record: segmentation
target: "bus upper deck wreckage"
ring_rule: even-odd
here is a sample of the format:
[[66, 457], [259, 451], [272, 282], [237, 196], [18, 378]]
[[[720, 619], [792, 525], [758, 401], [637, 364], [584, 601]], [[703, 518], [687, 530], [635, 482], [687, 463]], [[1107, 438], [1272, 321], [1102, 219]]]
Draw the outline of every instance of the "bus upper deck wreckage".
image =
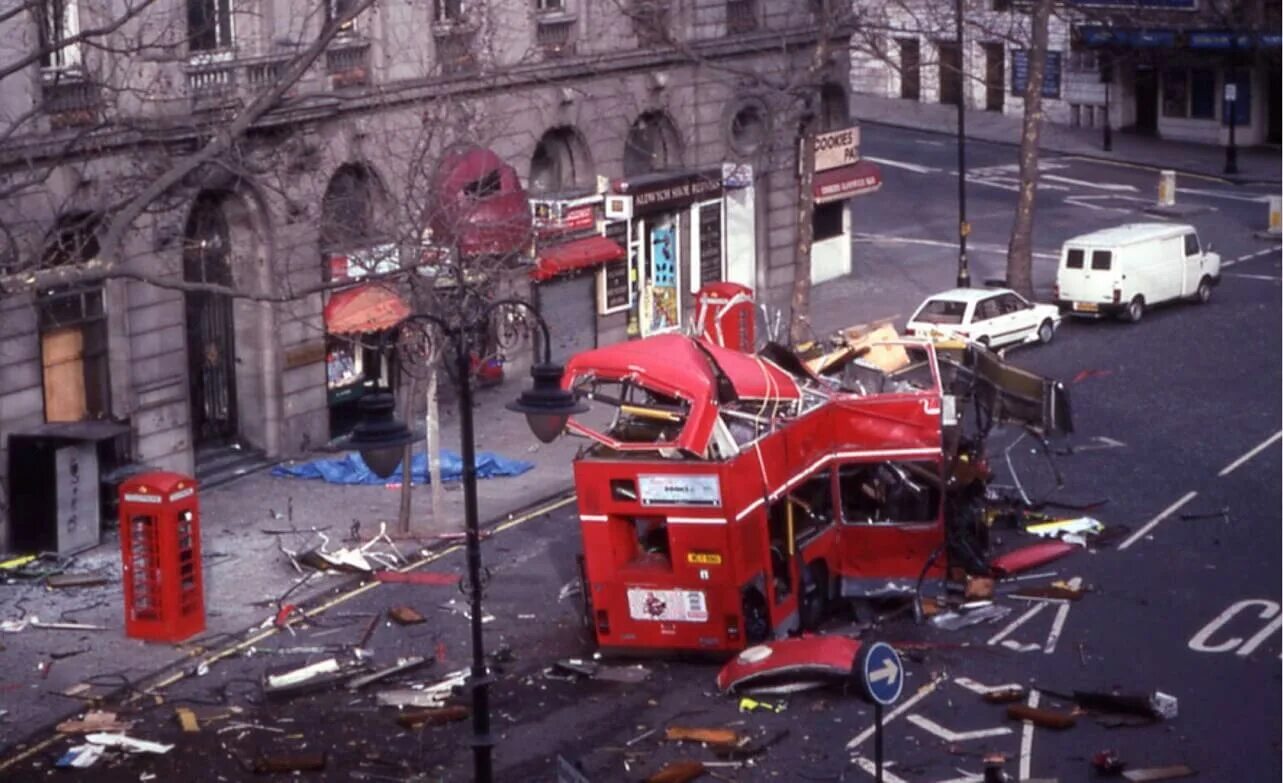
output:
[[814, 627], [842, 600], [915, 595], [924, 583], [964, 573], [987, 573], [988, 540], [984, 509], [989, 473], [983, 446], [992, 426], [1012, 422], [1045, 436], [1070, 430], [1067, 394], [1059, 383], [1016, 369], [982, 347], [900, 339], [886, 329], [845, 342], [837, 351], [809, 362], [773, 343], [755, 355], [725, 348], [700, 337], [661, 335], [580, 353], [569, 362], [562, 384], [593, 405], [592, 415], [570, 420], [569, 430], [588, 439], [573, 464], [584, 553], [580, 561], [584, 613], [599, 646], [617, 651], [735, 651], [762, 640]]

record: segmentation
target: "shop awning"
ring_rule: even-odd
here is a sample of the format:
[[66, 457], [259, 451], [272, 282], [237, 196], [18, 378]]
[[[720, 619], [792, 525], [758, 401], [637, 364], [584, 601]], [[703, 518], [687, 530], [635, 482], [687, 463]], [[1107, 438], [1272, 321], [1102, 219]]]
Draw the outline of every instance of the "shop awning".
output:
[[813, 182], [814, 203], [823, 204], [877, 191], [882, 185], [881, 172], [877, 165], [869, 161], [862, 160], [857, 163], [816, 173]]
[[394, 327], [410, 315], [410, 308], [396, 292], [386, 286], [370, 283], [349, 288], [333, 293], [324, 308], [324, 320], [327, 332], [334, 334], [344, 334], [380, 331]]
[[548, 247], [540, 251], [536, 266], [530, 273], [533, 279], [541, 281], [547, 280], [557, 275], [614, 261], [624, 256], [624, 250], [617, 242], [602, 236], [591, 236]]

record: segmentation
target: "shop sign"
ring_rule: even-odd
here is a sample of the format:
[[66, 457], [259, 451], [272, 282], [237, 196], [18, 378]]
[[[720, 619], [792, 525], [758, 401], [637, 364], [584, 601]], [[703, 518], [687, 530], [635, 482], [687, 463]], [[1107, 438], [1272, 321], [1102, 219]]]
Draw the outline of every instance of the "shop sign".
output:
[[722, 176], [724, 186], [729, 189], [750, 187], [753, 183], [753, 168], [751, 164], [743, 163], [723, 163]]
[[[723, 192], [722, 171], [718, 169], [714, 171], [703, 171], [662, 178], [652, 181], [625, 181], [616, 187], [632, 197], [632, 210], [635, 215], [672, 210], [694, 202], [720, 197]], [[615, 197], [607, 196], [609, 210], [609, 202]]]
[[860, 130], [857, 125], [843, 129], [816, 135], [814, 139], [814, 173], [853, 164], [859, 161]]
[[333, 254], [329, 258], [331, 280], [336, 281], [360, 279], [371, 274], [385, 274], [397, 271], [400, 267], [399, 250], [395, 243], [387, 243], [351, 251], [345, 254]]
[[560, 200], [531, 200], [535, 235], [541, 237], [546, 237], [560, 234], [595, 229], [599, 210], [602, 200], [600, 196], [593, 196], [586, 199]]

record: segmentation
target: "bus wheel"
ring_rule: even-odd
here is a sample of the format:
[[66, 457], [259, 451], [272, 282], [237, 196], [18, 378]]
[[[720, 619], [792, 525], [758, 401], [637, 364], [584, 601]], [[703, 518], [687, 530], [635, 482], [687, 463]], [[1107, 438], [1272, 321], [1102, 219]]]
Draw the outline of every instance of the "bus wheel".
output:
[[750, 645], [760, 643], [769, 639], [771, 630], [766, 600], [758, 590], [752, 589], [744, 591], [742, 603], [743, 624], [746, 642]]
[[828, 614], [829, 594], [828, 568], [823, 561], [816, 561], [803, 569], [803, 580], [801, 600], [801, 617], [802, 625], [805, 630], [815, 630]]

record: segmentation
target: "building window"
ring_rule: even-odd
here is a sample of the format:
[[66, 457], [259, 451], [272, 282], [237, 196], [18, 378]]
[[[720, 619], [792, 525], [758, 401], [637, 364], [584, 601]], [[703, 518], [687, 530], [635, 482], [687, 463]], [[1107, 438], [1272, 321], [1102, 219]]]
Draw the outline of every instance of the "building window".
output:
[[[358, 4], [359, 0], [326, 0], [326, 21], [327, 25], [348, 15]], [[355, 32], [355, 17], [346, 20], [339, 28], [339, 34], [351, 34]]]
[[81, 55], [79, 43], [65, 43], [79, 34], [78, 12], [75, 0], [44, 0], [39, 7], [39, 31], [40, 63], [43, 68], [54, 70], [62, 70], [78, 68], [81, 62]]
[[543, 135], [532, 156], [529, 183], [531, 192], [542, 194], [566, 193], [573, 190], [588, 190], [593, 185], [591, 167], [582, 144], [571, 127], [554, 128]]
[[770, 115], [766, 104], [759, 99], [753, 98], [744, 101], [732, 117], [729, 130], [730, 144], [735, 151], [743, 155], [751, 155], [760, 150], [768, 137], [770, 129]]
[[822, 85], [820, 92], [820, 112], [818, 130], [822, 132], [844, 129], [850, 125], [850, 114], [845, 89], [840, 85], [830, 82]]
[[634, 32], [640, 46], [654, 46], [661, 45], [668, 41], [669, 35], [668, 29], [670, 20], [669, 0], [631, 0], [631, 8], [626, 12], [632, 19]]
[[915, 101], [920, 99], [920, 65], [921, 61], [919, 43], [918, 39], [897, 39], [900, 58], [900, 73], [901, 81], [900, 94], [901, 98]]
[[464, 4], [463, 0], [433, 0], [434, 14], [434, 22], [441, 23], [451, 23], [464, 21]]
[[1196, 119], [1215, 120], [1216, 75], [1213, 69], [1193, 69], [1190, 73], [1190, 117]]
[[938, 42], [939, 60], [939, 103], [957, 105], [962, 96], [960, 49], [956, 43]]
[[231, 0], [186, 0], [188, 21], [188, 45], [190, 51], [211, 51], [232, 49], [233, 45], [233, 28]]
[[542, 13], [547, 13], [560, 12], [565, 10], [565, 0], [535, 0], [535, 7], [537, 12]]
[[836, 201], [829, 203], [814, 206], [813, 221], [813, 242], [819, 242], [843, 236], [843, 218], [846, 201]]
[[659, 112], [649, 112], [644, 114], [634, 123], [627, 136], [624, 153], [624, 177], [631, 177], [678, 167], [681, 162], [680, 144], [675, 130], [666, 116]]
[[1163, 77], [1162, 106], [1164, 117], [1183, 118], [1187, 116], [1188, 106], [1188, 76], [1186, 70], [1173, 68], [1165, 71]]
[[[40, 291], [37, 297], [37, 319], [40, 341], [45, 413], [46, 421], [75, 421], [109, 416], [107, 329], [103, 288], [99, 281], [66, 284]], [[94, 260], [100, 251], [96, 237], [99, 219], [91, 214], [78, 214], [62, 218], [43, 254], [42, 265], [46, 268], [84, 264]]]

